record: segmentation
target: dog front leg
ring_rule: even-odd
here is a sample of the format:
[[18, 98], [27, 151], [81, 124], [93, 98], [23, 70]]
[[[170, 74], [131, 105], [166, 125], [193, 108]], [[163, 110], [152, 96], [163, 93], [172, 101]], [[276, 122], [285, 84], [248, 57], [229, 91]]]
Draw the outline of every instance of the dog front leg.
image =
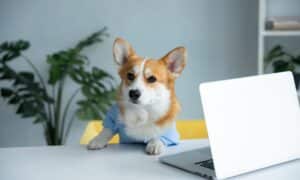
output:
[[105, 128], [104, 128], [100, 134], [95, 137], [95, 138], [91, 140], [87, 146], [87, 149], [91, 150], [95, 150], [104, 148], [112, 138], [114, 135], [111, 129]]
[[161, 154], [164, 150], [165, 145], [163, 143], [159, 138], [155, 138], [153, 139], [152, 139], [147, 143], [146, 148], [145, 150], [147, 154], [152, 155], [156, 155]]

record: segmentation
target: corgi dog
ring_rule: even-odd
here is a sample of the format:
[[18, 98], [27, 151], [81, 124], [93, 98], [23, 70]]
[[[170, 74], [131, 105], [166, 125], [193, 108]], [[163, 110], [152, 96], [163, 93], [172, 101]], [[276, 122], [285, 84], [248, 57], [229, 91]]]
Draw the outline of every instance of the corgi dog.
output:
[[156, 155], [162, 153], [165, 146], [176, 145], [179, 141], [179, 136], [176, 129], [175, 122], [175, 118], [180, 110], [180, 105], [176, 97], [174, 85], [176, 80], [182, 72], [186, 64], [187, 54], [185, 47], [178, 47], [172, 50], [160, 59], [146, 58], [137, 55], [131, 45], [125, 40], [121, 38], [117, 38], [113, 45], [113, 56], [115, 61], [118, 66], [119, 74], [121, 81], [117, 103], [109, 110], [103, 122], [104, 130], [88, 144], [87, 148], [91, 150], [104, 148], [115, 134], [119, 134], [120, 138], [120, 143], [146, 143], [145, 152], [151, 155]]

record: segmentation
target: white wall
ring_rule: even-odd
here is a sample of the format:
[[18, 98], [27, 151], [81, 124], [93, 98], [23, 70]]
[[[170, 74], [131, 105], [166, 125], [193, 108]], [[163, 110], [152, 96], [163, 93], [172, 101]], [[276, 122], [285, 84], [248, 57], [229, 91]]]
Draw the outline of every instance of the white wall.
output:
[[[257, 14], [257, 1], [225, 0], [227, 1], [213, 0], [130, 0], [126, 1], [120, 0], [92, 0], [88, 1], [72, 0], [53, 0], [49, 1], [29, 0], [25, 1], [11, 0], [1, 0], [0, 5], [0, 42], [7, 40], [25, 39], [31, 41], [32, 47], [26, 53], [40, 69], [47, 78], [47, 67], [45, 61], [45, 55], [70, 46], [82, 37], [103, 27], [107, 26], [111, 35], [105, 42], [87, 51], [92, 61], [92, 65], [101, 67], [112, 73], [117, 77], [116, 68], [112, 60], [112, 42], [116, 36], [124, 37], [134, 46], [138, 54], [149, 57], [160, 57], [176, 46], [182, 45], [187, 47], [189, 56], [187, 66], [182, 76], [178, 80], [176, 86], [177, 93], [183, 107], [180, 118], [186, 119], [203, 118], [198, 90], [198, 84], [202, 82], [256, 74]], [[21, 119], [13, 113], [13, 107], [7, 107], [1, 98], [0, 103], [0, 146], [38, 145], [43, 143], [40, 127], [31, 125], [31, 120]], [[77, 143], [82, 132], [84, 123], [77, 122], [68, 143]], [[20, 61], [14, 64], [17, 69], [28, 69], [27, 65]], [[73, 84], [68, 85], [68, 94], [74, 89]]]

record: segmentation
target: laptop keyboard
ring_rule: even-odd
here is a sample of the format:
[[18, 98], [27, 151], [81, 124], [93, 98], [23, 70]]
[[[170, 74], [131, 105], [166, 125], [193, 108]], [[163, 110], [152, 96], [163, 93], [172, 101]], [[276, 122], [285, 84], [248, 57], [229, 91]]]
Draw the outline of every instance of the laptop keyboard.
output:
[[211, 159], [208, 160], [197, 162], [194, 164], [197, 165], [213, 170], [214, 170], [214, 167], [213, 160]]

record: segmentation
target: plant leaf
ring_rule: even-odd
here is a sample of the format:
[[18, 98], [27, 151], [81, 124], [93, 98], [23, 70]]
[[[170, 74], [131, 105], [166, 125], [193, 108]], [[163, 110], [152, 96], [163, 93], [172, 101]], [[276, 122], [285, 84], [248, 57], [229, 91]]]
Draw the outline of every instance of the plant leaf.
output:
[[20, 97], [17, 95], [13, 96], [8, 102], [10, 104], [16, 104], [20, 101]]
[[76, 114], [78, 118], [84, 120], [99, 119], [100, 116], [98, 112], [97, 108], [93, 107], [91, 104], [85, 103], [85, 105], [80, 108], [76, 111]]
[[300, 65], [300, 55], [299, 55], [294, 58], [292, 59], [294, 60], [292, 60], [295, 64]]
[[0, 78], [0, 80], [10, 80], [14, 78], [15, 77], [15, 73], [6, 67], [5, 66], [3, 73], [3, 74]]
[[20, 56], [20, 52], [9, 52], [11, 51], [7, 52], [7, 53], [3, 55], [2, 60], [3, 62], [7, 62], [14, 59], [15, 58]]
[[1, 94], [4, 98], [11, 97], [9, 96], [13, 95], [14, 91], [8, 88], [1, 88]]
[[295, 68], [294, 64], [293, 63], [282, 60], [278, 60], [273, 63], [274, 72], [278, 72], [291, 71], [293, 72]]
[[26, 50], [30, 47], [30, 43], [28, 41], [20, 40], [16, 42], [16, 45], [15, 45], [18, 50]]
[[62, 78], [63, 74], [60, 68], [58, 67], [54, 67], [50, 69], [49, 76], [49, 84], [56, 84], [56, 82], [60, 80]]
[[283, 47], [281, 45], [277, 45], [273, 47], [268, 53], [265, 58], [266, 63], [267, 62], [271, 62], [270, 61], [274, 60], [274, 59], [284, 55], [286, 53], [283, 51]]
[[29, 72], [19, 72], [21, 73], [17, 74], [26, 80], [29, 81], [34, 81], [34, 77], [33, 73]]

